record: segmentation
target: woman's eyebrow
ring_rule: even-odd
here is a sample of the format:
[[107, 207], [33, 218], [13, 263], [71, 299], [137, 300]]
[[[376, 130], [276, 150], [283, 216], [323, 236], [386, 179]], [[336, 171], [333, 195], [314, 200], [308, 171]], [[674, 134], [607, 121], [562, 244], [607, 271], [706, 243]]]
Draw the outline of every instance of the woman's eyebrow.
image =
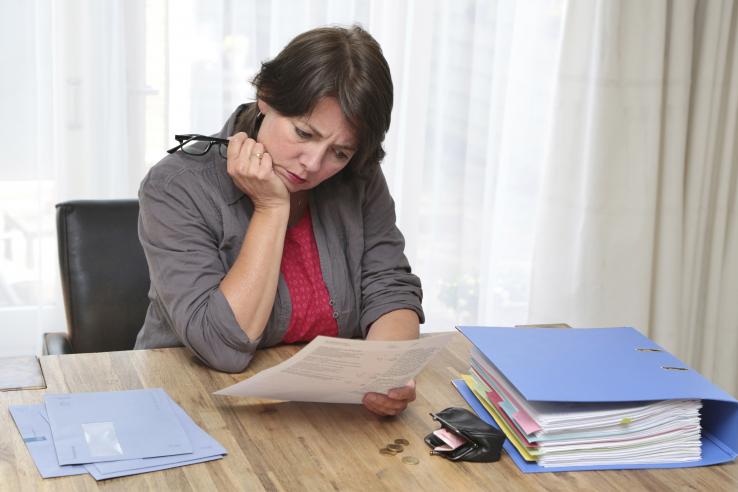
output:
[[344, 145], [336, 145], [332, 146], [336, 149], [337, 149], [349, 152], [355, 152], [356, 149], [352, 146]]
[[[338, 144], [333, 146], [335, 148], [347, 151], [353, 152], [356, 150], [354, 146], [349, 144]], [[313, 126], [308, 122], [303, 120], [303, 123], [310, 128], [311, 131], [320, 139], [324, 138], [321, 132]]]

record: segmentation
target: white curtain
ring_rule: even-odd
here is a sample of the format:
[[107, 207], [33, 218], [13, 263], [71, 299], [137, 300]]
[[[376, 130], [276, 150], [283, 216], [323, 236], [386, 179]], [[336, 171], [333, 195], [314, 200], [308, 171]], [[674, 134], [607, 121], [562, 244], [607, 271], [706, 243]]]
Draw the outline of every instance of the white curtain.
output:
[[214, 133], [237, 105], [254, 97], [249, 79], [296, 34], [320, 25], [360, 23], [381, 42], [395, 81], [395, 107], [383, 167], [392, 189], [411, 264], [424, 282], [425, 331], [448, 330], [460, 323], [507, 325], [531, 322], [567, 322], [576, 326], [634, 325], [736, 394], [737, 390], [738, 309], [730, 297], [738, 281], [736, 235], [736, 15], [732, 1], [544, 0], [458, 0], [454, 1], [334, 0], [3, 0], [0, 21], [0, 109], [0, 355], [39, 351], [41, 333], [65, 328], [58, 275], [53, 204], [67, 199], [133, 197], [146, 170], [163, 156], [177, 132]]
[[449, 330], [457, 323], [516, 323], [525, 321], [532, 246], [532, 230], [545, 132], [563, 9], [562, 0], [515, 2], [508, 0], [412, 1], [164, 0], [3, 0], [0, 26], [2, 67], [0, 138], [4, 150], [0, 170], [0, 263], [0, 355], [38, 352], [42, 332], [65, 329], [59, 284], [53, 204], [69, 199], [134, 197], [144, 172], [164, 155], [176, 132], [214, 133], [237, 105], [254, 97], [249, 81], [262, 61], [273, 56], [296, 34], [320, 25], [360, 23], [378, 39], [390, 64], [395, 84], [395, 104], [384, 169], [396, 200], [400, 225], [406, 236], [408, 257], [425, 285], [426, 330]]
[[530, 320], [565, 320], [576, 326], [635, 326], [731, 393], [738, 394], [738, 302], [738, 204], [736, 197], [738, 170], [738, 8], [732, 0], [696, 1], [572, 0], [566, 10], [551, 131], [547, 146], [540, 212], [537, 221], [530, 307]]

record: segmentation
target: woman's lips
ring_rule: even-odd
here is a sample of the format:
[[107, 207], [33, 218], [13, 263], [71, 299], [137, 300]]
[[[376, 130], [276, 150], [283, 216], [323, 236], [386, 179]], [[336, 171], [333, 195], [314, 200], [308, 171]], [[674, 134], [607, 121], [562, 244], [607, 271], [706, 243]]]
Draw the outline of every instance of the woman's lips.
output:
[[274, 163], [274, 167], [284, 179], [293, 184], [303, 184], [307, 182], [307, 180], [302, 178], [299, 176], [289, 171], [284, 167]]
[[289, 171], [285, 170], [287, 176], [290, 181], [296, 184], [302, 184], [306, 182], [307, 180], [300, 177], [293, 173]]

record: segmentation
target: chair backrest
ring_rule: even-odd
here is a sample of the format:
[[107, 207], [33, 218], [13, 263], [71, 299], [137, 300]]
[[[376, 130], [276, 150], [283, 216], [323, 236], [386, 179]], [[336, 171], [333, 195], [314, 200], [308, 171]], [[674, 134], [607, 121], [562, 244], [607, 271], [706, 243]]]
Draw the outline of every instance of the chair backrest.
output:
[[57, 204], [57, 230], [60, 270], [69, 339], [74, 352], [95, 352], [133, 349], [137, 335], [143, 323], [148, 305], [149, 274], [146, 260], [138, 238], [137, 227], [139, 205], [137, 200], [80, 200]]

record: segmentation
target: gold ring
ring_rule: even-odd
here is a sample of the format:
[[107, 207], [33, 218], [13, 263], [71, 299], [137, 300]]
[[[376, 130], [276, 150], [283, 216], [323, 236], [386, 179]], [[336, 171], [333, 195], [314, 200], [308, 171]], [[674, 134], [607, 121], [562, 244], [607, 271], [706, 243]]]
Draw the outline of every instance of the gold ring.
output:
[[263, 157], [264, 153], [262, 152], [257, 152], [253, 154], [257, 159], [261, 160]]

